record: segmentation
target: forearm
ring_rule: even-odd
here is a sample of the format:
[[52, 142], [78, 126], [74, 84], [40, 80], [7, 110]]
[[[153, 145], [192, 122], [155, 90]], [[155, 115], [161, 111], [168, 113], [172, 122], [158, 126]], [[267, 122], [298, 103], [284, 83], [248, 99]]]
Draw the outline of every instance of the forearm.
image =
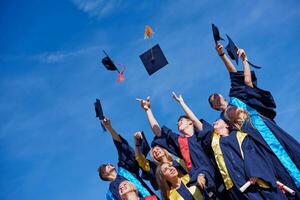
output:
[[229, 73], [230, 72], [237, 72], [236, 68], [235, 67], [226, 55], [225, 53], [224, 55], [219, 57], [221, 57], [221, 59], [225, 65]]
[[200, 131], [203, 129], [202, 123], [200, 121], [192, 111], [183, 100], [182, 102], [181, 100], [180, 105], [187, 116], [193, 123], [196, 128]]
[[153, 114], [151, 109], [148, 109], [146, 112], [149, 123], [151, 128], [153, 132], [156, 136], [160, 136], [161, 134], [161, 129], [158, 123]]
[[107, 128], [107, 129], [110, 133], [113, 139], [114, 140], [120, 142], [122, 142], [121, 138], [117, 132], [111, 127]]
[[252, 80], [250, 67], [248, 62], [246, 58], [243, 62], [244, 74], [244, 82], [247, 86], [252, 87], [253, 87], [253, 85]]

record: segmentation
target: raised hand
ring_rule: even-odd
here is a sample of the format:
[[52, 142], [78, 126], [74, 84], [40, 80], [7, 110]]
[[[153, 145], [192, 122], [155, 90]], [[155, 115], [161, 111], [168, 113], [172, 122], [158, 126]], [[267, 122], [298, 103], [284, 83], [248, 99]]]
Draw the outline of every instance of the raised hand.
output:
[[175, 92], [172, 92], [172, 97], [179, 103], [185, 102], [184, 101], [182, 97], [182, 95], [177, 96]]
[[140, 102], [141, 103], [141, 107], [146, 111], [150, 109], [151, 107], [150, 96], [148, 96], [146, 100], [141, 99], [137, 98], [136, 100]]
[[111, 121], [107, 118], [106, 117], [102, 120], [101, 121], [105, 128], [110, 130], [111, 129], [112, 129]]
[[134, 134], [134, 141], [136, 145], [138, 143], [136, 142], [140, 139], [143, 139], [142, 132], [140, 131], [136, 132]]
[[247, 60], [247, 56], [244, 49], [238, 49], [237, 53], [240, 58], [244, 61]]
[[220, 54], [220, 56], [224, 54], [224, 50], [222, 44], [219, 42], [217, 43], [215, 48], [218, 54], [219, 56]]

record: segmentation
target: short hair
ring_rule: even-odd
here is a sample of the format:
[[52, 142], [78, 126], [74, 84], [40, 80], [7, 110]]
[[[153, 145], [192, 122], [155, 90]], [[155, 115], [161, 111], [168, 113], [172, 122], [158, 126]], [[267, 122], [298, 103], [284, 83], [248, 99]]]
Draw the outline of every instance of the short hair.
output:
[[211, 97], [215, 95], [217, 93], [215, 93], [211, 94], [208, 98], [209, 106], [210, 104], [211, 108], [215, 109], [213, 106], [212, 102], [211, 101]]
[[99, 176], [102, 181], [109, 181], [109, 179], [108, 178], [103, 176], [104, 171], [107, 165], [108, 164], [103, 164], [99, 166], [98, 170]]
[[183, 118], [190, 120], [191, 120], [188, 116], [184, 115], [182, 115], [178, 118], [177, 122], [178, 122]]

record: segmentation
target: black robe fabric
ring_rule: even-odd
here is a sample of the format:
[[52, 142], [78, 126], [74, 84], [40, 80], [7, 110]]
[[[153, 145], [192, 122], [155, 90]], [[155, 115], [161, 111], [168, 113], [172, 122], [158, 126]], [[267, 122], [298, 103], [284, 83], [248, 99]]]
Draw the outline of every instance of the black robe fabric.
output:
[[[118, 152], [118, 167], [121, 167], [125, 169], [130, 172], [133, 176], [140, 181], [143, 186], [143, 187], [147, 189], [151, 195], [155, 195], [154, 193], [149, 187], [142, 179], [139, 175], [139, 167], [137, 162], [135, 158], [134, 150], [132, 149], [128, 143], [124, 138], [120, 136], [121, 138], [121, 142], [119, 142], [115, 140], [114, 141], [115, 146]], [[125, 178], [119, 175], [118, 175], [116, 179], [110, 183], [109, 188], [109, 189], [113, 196], [116, 200], [121, 200], [121, 198], [119, 194], [119, 187], [120, 183], [124, 180], [126, 180]]]

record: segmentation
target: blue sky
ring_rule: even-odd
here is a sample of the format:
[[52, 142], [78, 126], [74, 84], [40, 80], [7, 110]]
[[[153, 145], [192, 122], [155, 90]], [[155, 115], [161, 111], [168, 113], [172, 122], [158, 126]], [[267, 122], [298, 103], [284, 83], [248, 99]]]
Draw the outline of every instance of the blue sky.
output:
[[[298, 0], [276, 1], [219, 1], [205, 0], [197, 1], [169, 0], [165, 1], [79, 0], [61, 1], [55, 0], [39, 1], [30, 1], [1, 1], [0, 6], [0, 92], [0, 158], [0, 200], [29, 199], [60, 200], [103, 199], [108, 185], [98, 179], [97, 168], [99, 164], [107, 162], [117, 163], [116, 152], [109, 134], [103, 133], [95, 116], [93, 105], [95, 98], [100, 98], [106, 114], [110, 118], [115, 129], [132, 143], [132, 134], [138, 130], [144, 130], [149, 140], [152, 136], [144, 113], [134, 98], [151, 96], [153, 111], [161, 125], [165, 124], [174, 129], [177, 118], [182, 112], [171, 96], [171, 92], [175, 91], [182, 95], [197, 115], [211, 122], [219, 115], [208, 107], [207, 98], [211, 92], [219, 92], [228, 95], [229, 85], [228, 73], [215, 52], [211, 31], [211, 23], [218, 25], [222, 35], [229, 34], [239, 46], [245, 49], [250, 60], [264, 68], [256, 70], [260, 87], [272, 91], [278, 106], [276, 122], [300, 141], [299, 113], [300, 109], [300, 66], [299, 62], [300, 4]], [[150, 47], [149, 42], [143, 40], [144, 25], [150, 24], [155, 33], [152, 44], [159, 43], [170, 64], [149, 78], [138, 56]], [[116, 83], [116, 74], [105, 70], [100, 63], [103, 49], [110, 53], [116, 62], [126, 66], [125, 76], [126, 80], [122, 84]]]

